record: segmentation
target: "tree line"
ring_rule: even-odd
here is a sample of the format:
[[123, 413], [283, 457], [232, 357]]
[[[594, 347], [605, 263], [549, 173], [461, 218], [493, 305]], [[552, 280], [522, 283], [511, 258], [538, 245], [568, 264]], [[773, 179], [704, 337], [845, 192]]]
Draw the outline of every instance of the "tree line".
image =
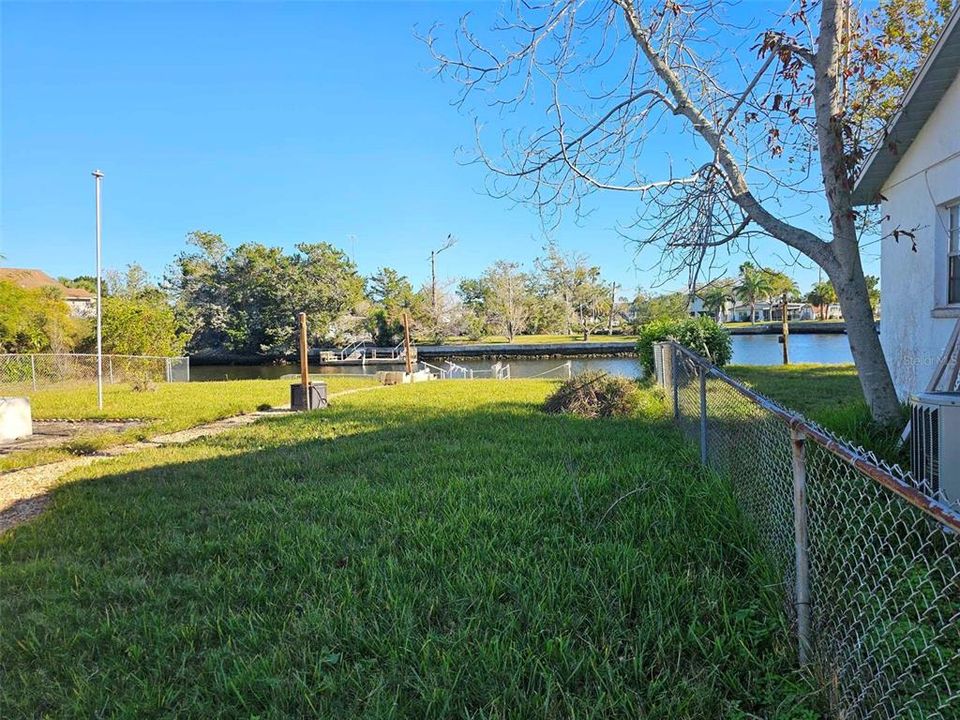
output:
[[[700, 299], [704, 310], [711, 313], [717, 320], [722, 321], [724, 312], [730, 303], [739, 302], [750, 307], [751, 323], [756, 322], [756, 307], [759, 302], [774, 302], [786, 297], [789, 302], [803, 302], [812, 306], [821, 320], [826, 319], [829, 307], [837, 302], [837, 294], [831, 282], [820, 280], [813, 284], [809, 291], [802, 293], [794, 280], [784, 272], [764, 267], [759, 267], [750, 262], [744, 262], [739, 269], [739, 275], [734, 278], [722, 277], [703, 286], [696, 294]], [[865, 278], [870, 305], [875, 318], [878, 314], [880, 300], [879, 277], [868, 274]]]
[[[243, 356], [283, 357], [296, 350], [296, 313], [306, 311], [311, 347], [343, 346], [363, 337], [384, 348], [401, 343], [405, 316], [415, 343], [441, 343], [455, 336], [478, 341], [489, 336], [504, 336], [509, 342], [524, 334], [560, 335], [585, 339], [596, 333], [635, 334], [648, 323], [687, 317], [694, 294], [701, 299], [703, 309], [722, 321], [727, 304], [734, 300], [751, 305], [783, 296], [822, 307], [836, 301], [830, 283], [817, 283], [804, 297], [787, 273], [743, 263], [737, 278], [721, 278], [696, 290], [659, 293], [640, 290], [628, 294], [583, 253], [567, 252], [550, 243], [528, 269], [508, 260], [496, 260], [478, 276], [415, 287], [407, 277], [387, 266], [364, 278], [346, 253], [328, 243], [300, 243], [291, 252], [257, 243], [245, 243], [231, 249], [219, 234], [196, 230], [187, 235], [187, 247], [177, 255], [159, 282], [152, 282], [140, 265], [133, 264], [123, 272], [107, 272], [104, 290], [103, 335], [105, 352], [117, 354]], [[94, 352], [95, 346], [93, 319], [71, 317], [55, 290], [24, 290], [4, 282], [0, 286], [0, 347], [6, 352]], [[62, 284], [95, 291], [95, 279], [89, 276], [59, 279]]]

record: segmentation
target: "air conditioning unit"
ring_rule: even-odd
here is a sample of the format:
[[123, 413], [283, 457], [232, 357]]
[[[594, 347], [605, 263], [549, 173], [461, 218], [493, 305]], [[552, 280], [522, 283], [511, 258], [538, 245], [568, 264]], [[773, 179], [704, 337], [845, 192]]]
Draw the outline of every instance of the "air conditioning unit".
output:
[[911, 397], [911, 462], [913, 477], [919, 489], [932, 496], [952, 504], [960, 503], [960, 392], [929, 392]]

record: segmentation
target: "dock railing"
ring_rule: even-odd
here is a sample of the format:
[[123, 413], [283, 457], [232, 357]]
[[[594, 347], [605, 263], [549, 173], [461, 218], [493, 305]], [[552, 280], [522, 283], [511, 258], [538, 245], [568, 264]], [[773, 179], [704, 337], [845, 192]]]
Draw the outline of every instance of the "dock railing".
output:
[[699, 444], [701, 460], [708, 468], [725, 476], [782, 582], [787, 609], [795, 630], [799, 662], [813, 671], [828, 697], [834, 718], [960, 718], [960, 515], [954, 507], [918, 491], [910, 474], [845, 441], [733, 379], [691, 351], [672, 342], [655, 344], [656, 380], [665, 391], [669, 409], [682, 432]]

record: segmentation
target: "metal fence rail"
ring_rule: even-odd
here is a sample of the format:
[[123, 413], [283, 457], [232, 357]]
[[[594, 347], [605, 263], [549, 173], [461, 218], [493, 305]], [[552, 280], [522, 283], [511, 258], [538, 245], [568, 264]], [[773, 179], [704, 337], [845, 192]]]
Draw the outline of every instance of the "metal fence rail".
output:
[[783, 579], [788, 608], [797, 636], [800, 662], [810, 667], [822, 683], [836, 718], [948, 719], [960, 717], [960, 515], [954, 507], [917, 491], [908, 472], [886, 464], [751, 390], [688, 350], [670, 342], [655, 345], [656, 379], [664, 389], [676, 422], [685, 434], [699, 443], [703, 464], [727, 477], [744, 512], [753, 523], [769, 558]]
[[[3, 392], [35, 390], [67, 384], [83, 384], [95, 382], [97, 377], [97, 356], [93, 354], [0, 354], [0, 388]], [[130, 355], [103, 355], [103, 383], [110, 384], [142, 381], [159, 382], [189, 382], [189, 357], [134, 356]]]

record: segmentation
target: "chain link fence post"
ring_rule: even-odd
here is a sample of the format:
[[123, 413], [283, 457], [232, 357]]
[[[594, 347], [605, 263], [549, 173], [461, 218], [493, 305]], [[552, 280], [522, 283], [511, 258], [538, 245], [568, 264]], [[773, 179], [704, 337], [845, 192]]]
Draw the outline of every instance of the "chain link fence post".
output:
[[708, 431], [707, 414], [707, 371], [701, 367], [698, 370], [699, 377], [700, 409], [700, 451], [701, 463], [706, 467], [708, 463], [708, 439], [707, 435]]
[[796, 575], [795, 599], [797, 624], [799, 664], [805, 667], [810, 661], [811, 652], [810, 607], [810, 572], [808, 534], [808, 520], [806, 450], [806, 435], [797, 430], [791, 428], [794, 528]]
[[35, 361], [35, 357], [32, 353], [30, 356], [31, 372], [32, 385], [33, 391], [37, 391], [36, 372]]

